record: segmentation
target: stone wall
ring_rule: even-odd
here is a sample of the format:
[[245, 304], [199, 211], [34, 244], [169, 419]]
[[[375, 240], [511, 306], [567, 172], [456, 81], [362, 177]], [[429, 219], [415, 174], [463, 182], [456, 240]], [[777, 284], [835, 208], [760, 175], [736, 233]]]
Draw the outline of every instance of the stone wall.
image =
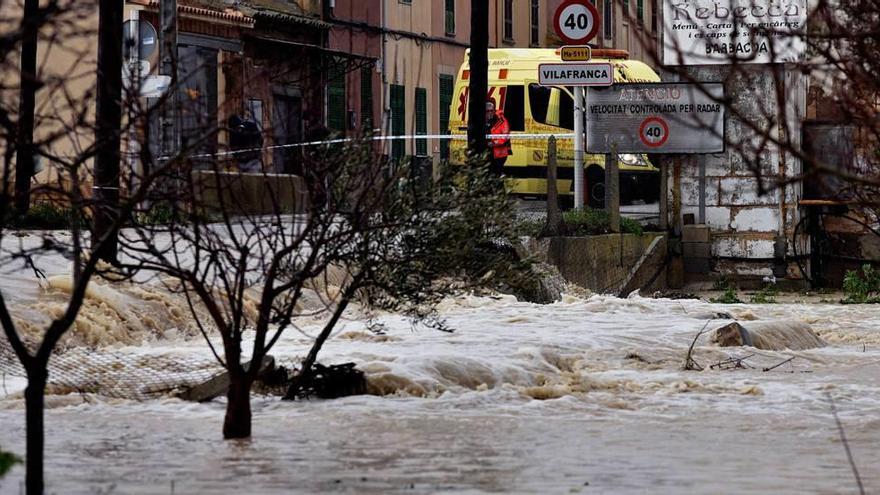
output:
[[209, 213], [216, 213], [226, 209], [227, 213], [246, 215], [287, 214], [306, 212], [308, 201], [304, 181], [300, 176], [281, 174], [237, 173], [205, 171], [198, 171], [194, 173], [196, 185], [197, 203]]
[[[712, 271], [725, 274], [762, 276], [771, 275], [781, 253], [776, 244], [780, 235], [790, 238], [797, 219], [797, 202], [801, 193], [799, 185], [785, 187], [783, 193], [775, 187], [780, 178], [789, 178], [801, 174], [801, 164], [789, 153], [782, 152], [759, 137], [762, 133], [779, 140], [789, 136], [794, 144], [799, 144], [805, 101], [805, 89], [803, 77], [797, 74], [779, 72], [776, 80], [772, 67], [765, 65], [742, 65], [732, 69], [728, 66], [689, 67], [689, 75], [700, 82], [724, 82], [726, 95], [732, 100], [725, 124], [726, 151], [720, 154], [682, 156], [680, 162], [681, 216], [692, 214], [699, 224], [700, 196], [705, 198], [705, 222], [711, 233]], [[776, 81], [784, 81], [783, 102], [777, 99]], [[791, 276], [799, 276], [796, 268], [783, 265]], [[670, 189], [674, 183], [675, 167], [670, 167]], [[786, 108], [787, 119], [779, 118], [781, 108]], [[705, 185], [701, 189], [701, 167]], [[756, 178], [756, 171], [760, 171], [762, 179]]]
[[[649, 291], [657, 290], [665, 287], [665, 278], [664, 267], [666, 259], [666, 248], [665, 235], [657, 234], [634, 235], [630, 234], [609, 234], [584, 237], [557, 237], [541, 239], [529, 239], [525, 244], [526, 254], [533, 256], [538, 260], [556, 266], [563, 277], [568, 281], [598, 293], [618, 294], [625, 289]], [[642, 260], [642, 270], [635, 269]], [[649, 256], [645, 255], [652, 246], [652, 252]], [[660, 242], [655, 243], [659, 236]]]

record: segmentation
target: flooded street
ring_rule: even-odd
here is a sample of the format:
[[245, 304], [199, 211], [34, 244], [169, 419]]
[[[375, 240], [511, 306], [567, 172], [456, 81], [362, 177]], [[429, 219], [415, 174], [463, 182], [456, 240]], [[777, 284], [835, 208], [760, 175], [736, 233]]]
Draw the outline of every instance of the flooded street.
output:
[[[868, 494], [880, 491], [880, 321], [875, 307], [826, 304], [716, 305], [698, 301], [566, 297], [562, 302], [542, 306], [500, 298], [466, 296], [447, 299], [440, 308], [453, 334], [416, 326], [395, 315], [379, 316], [385, 335], [368, 332], [365, 321], [351, 318], [326, 346], [320, 360], [326, 364], [354, 361], [367, 373], [371, 396], [287, 403], [272, 397], [255, 397], [253, 440], [226, 442], [221, 439], [223, 400], [197, 405], [168, 397], [140, 402], [74, 394], [47, 398], [47, 484], [49, 493], [229, 493], [240, 489], [253, 493], [485, 493], [859, 493], [830, 406], [834, 402]], [[791, 319], [807, 322], [830, 346], [799, 352], [714, 347], [704, 335], [696, 344], [694, 357], [706, 371], [682, 371], [688, 346], [712, 312], [726, 311], [741, 321]], [[24, 454], [24, 430], [21, 379], [7, 378], [0, 402], [0, 446]], [[208, 357], [207, 347], [197, 338], [180, 336], [109, 346], [119, 355]], [[305, 353], [318, 326], [314, 322], [285, 336], [271, 353], [288, 367]], [[17, 466], [0, 484], [1, 494], [18, 494], [25, 471]], [[752, 369], [709, 369], [710, 364], [755, 353], [744, 360]], [[766, 372], [761, 371], [795, 356], [794, 360]], [[708, 322], [711, 329], [728, 322], [722, 319]]]

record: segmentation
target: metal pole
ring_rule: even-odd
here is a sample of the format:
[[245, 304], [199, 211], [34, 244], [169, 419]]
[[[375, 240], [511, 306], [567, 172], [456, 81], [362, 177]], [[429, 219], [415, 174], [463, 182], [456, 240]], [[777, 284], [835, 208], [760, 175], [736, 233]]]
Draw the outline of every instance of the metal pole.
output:
[[698, 223], [702, 225], [706, 223], [706, 167], [705, 160], [700, 159], [700, 161], [698, 168], [699, 178], [699, 194], [698, 217]]
[[659, 209], [659, 226], [660, 230], [665, 232], [668, 228], [668, 171], [669, 173], [668, 159], [664, 155], [660, 160], [660, 176]]
[[[136, 98], [139, 94], [141, 85], [140, 76], [140, 43], [139, 10], [133, 8], [130, 12], [130, 23], [129, 38], [132, 44], [129, 48], [129, 65], [126, 69], [130, 80], [130, 95]], [[142, 171], [138, 169], [139, 146], [135, 121], [136, 117], [136, 105], [129, 105], [128, 120], [128, 143], [127, 147], [129, 171], [129, 186], [131, 191], [139, 184], [142, 176]]]
[[160, 75], [166, 75], [171, 77], [168, 92], [165, 96], [166, 100], [162, 106], [161, 117], [161, 155], [168, 157], [175, 153], [177, 146], [176, 124], [177, 82], [177, 73], [176, 69], [177, 57], [177, 0], [161, 0], [159, 7], [161, 28], [159, 32], [160, 40]]
[[[31, 179], [34, 174], [34, 165], [35, 149], [34, 145], [35, 97], [38, 87], [37, 64], [38, 36], [41, 20], [39, 0], [26, 0], [24, 4], [21, 39], [19, 107], [19, 113], [15, 173], [15, 206], [17, 215], [24, 216], [29, 210]], [[3, 184], [4, 203], [9, 199], [5, 197], [7, 184]], [[9, 171], [4, 170], [4, 182]]]
[[113, 0], [102, 0], [99, 4], [98, 57], [97, 65], [99, 80], [97, 86], [96, 111], [96, 132], [95, 139], [98, 144], [95, 160], [93, 194], [94, 208], [92, 246], [103, 261], [116, 262], [118, 232], [114, 227], [118, 216], [121, 127], [122, 111], [120, 100], [122, 93], [122, 63], [124, 3]]
[[584, 206], [584, 133], [584, 88], [579, 86], [574, 86], [574, 131], [575, 135], [574, 146], [574, 206], [576, 210], [581, 210]]
[[611, 145], [611, 153], [607, 154], [605, 158], [605, 209], [608, 214], [609, 220], [609, 226], [612, 232], [616, 233], [620, 233], [620, 206], [619, 183], [619, 168], [616, 142]]
[[468, 148], [473, 157], [479, 157], [487, 151], [486, 128], [486, 100], [488, 92], [488, 53], [489, 7], [488, 0], [471, 0], [471, 23], [469, 65], [470, 73], [468, 111]]

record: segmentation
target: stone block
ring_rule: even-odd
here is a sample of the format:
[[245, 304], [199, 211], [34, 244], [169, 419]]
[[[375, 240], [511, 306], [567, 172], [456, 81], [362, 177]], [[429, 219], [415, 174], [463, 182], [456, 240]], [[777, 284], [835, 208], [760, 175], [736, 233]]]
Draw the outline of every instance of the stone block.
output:
[[719, 205], [740, 206], [751, 206], [772, 205], [777, 203], [777, 198], [775, 192], [767, 191], [762, 195], [758, 195], [758, 181], [754, 178], [731, 178], [720, 179], [720, 190]]
[[734, 235], [715, 235], [713, 239], [713, 255], [717, 257], [737, 258], [746, 259], [759, 259], [768, 260], [773, 258], [774, 254], [774, 240], [772, 237], [762, 238], [757, 238], [753, 236], [741, 235], [732, 234]]
[[731, 224], [732, 229], [738, 232], [776, 232], [778, 229], [779, 213], [777, 208], [758, 207], [756, 208], [744, 208], [735, 212]]
[[683, 254], [685, 258], [711, 258], [711, 243], [707, 242], [682, 242]]
[[[705, 224], [709, 227], [712, 232], [724, 232], [729, 231], [731, 218], [731, 209], [727, 207], [706, 206], [706, 219]], [[699, 210], [698, 206], [685, 206], [681, 209], [683, 214], [692, 214], [698, 218]]]
[[699, 242], [710, 242], [710, 232], [709, 227], [704, 224], [699, 224], [697, 225], [686, 225], [682, 227], [682, 241], [686, 243]]
[[[681, 182], [682, 205], [695, 206], [699, 206], [700, 190], [699, 176], [682, 175]], [[719, 179], [715, 178], [707, 177], [705, 190], [707, 206], [719, 205]]]
[[685, 257], [683, 260], [683, 264], [685, 273], [707, 274], [710, 270], [710, 260], [707, 258], [689, 258]]

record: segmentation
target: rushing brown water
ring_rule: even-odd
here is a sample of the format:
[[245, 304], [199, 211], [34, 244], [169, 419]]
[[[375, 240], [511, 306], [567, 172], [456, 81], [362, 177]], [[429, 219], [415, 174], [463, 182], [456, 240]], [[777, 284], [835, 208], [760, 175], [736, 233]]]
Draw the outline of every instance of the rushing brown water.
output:
[[[396, 315], [380, 316], [388, 334], [375, 336], [355, 313], [325, 348], [324, 363], [355, 361], [368, 373], [371, 395], [328, 401], [286, 402], [263, 396], [254, 399], [254, 435], [251, 441], [225, 442], [220, 437], [224, 403], [190, 404], [169, 397], [141, 402], [78, 394], [50, 396], [47, 417], [47, 476], [49, 493], [421, 493], [858, 493], [831, 410], [834, 400], [868, 494], [880, 491], [880, 314], [875, 307], [826, 304], [714, 305], [701, 302], [594, 296], [543, 306], [517, 302], [511, 298], [464, 297], [447, 300], [440, 309], [455, 332], [450, 334], [415, 327]], [[694, 336], [707, 322], [705, 314], [724, 310], [743, 320], [794, 319], [808, 323], [830, 346], [802, 351], [758, 351], [748, 348], [717, 348], [701, 336], [694, 355], [706, 371], [682, 371], [685, 354]], [[70, 344], [97, 343], [98, 349], [147, 359], [160, 357], [208, 358], [207, 347], [187, 331], [169, 330], [131, 339], [73, 339]], [[8, 376], [0, 386], [0, 445], [22, 455], [24, 451], [22, 380]], [[302, 333], [290, 332], [271, 353], [285, 363], [302, 356], [318, 326], [306, 323]], [[96, 297], [113, 301], [111, 314], [128, 311], [135, 294], [123, 289], [117, 298], [109, 288]], [[0, 483], [1, 494], [19, 494], [24, 469], [17, 467]], [[710, 369], [711, 364], [743, 356], [747, 369]], [[103, 330], [97, 325], [80, 329], [83, 336]], [[792, 357], [796, 359], [769, 371], [761, 371]], [[716, 319], [709, 328], [727, 323]]]

